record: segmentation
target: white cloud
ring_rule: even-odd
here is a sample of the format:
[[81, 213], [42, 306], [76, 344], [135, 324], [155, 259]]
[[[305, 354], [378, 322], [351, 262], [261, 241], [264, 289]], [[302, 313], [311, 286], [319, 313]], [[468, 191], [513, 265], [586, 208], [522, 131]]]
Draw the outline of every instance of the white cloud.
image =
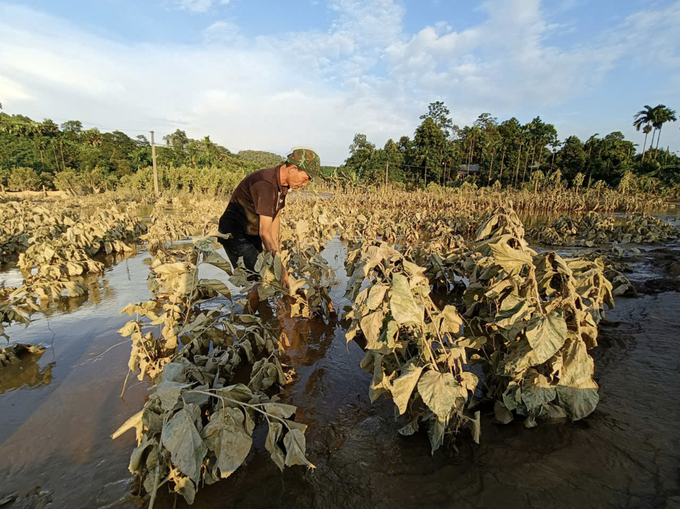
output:
[[206, 12], [211, 9], [212, 5], [226, 5], [230, 3], [230, 0], [175, 0], [176, 5], [182, 10], [186, 10], [191, 12], [200, 13]]
[[5, 104], [14, 103], [19, 103], [31, 99], [31, 97], [23, 86], [19, 83], [13, 80], [0, 75], [0, 94], [1, 92], [0, 100], [5, 102]]
[[[664, 11], [646, 10], [628, 18], [620, 29], [602, 35], [596, 43], [565, 49], [549, 44], [556, 25], [548, 21], [539, 0], [490, 0], [483, 4], [486, 20], [464, 31], [452, 31], [453, 20], [426, 27], [414, 34], [404, 32], [405, 9], [399, 0], [330, 0], [329, 7], [336, 17], [327, 33], [308, 29], [248, 39], [231, 20], [215, 21], [204, 30], [202, 43], [193, 45], [122, 44], [89, 34], [70, 24], [27, 8], [0, 4], [0, 100], [7, 111], [58, 120], [76, 118], [112, 127], [168, 132], [180, 127], [192, 137], [209, 136], [233, 150], [252, 148], [285, 152], [291, 145], [315, 146], [325, 163], [342, 163], [355, 131], [364, 132], [376, 144], [412, 132], [430, 100], [445, 100], [457, 122], [470, 122], [483, 110], [502, 117], [571, 101], [577, 95], [590, 93], [614, 66], [638, 53], [640, 42], [654, 47], [657, 66], [676, 66], [678, 37], [674, 34], [680, 0]], [[185, 8], [208, 9], [221, 0], [184, 0]]]
[[232, 42], [239, 38], [240, 34], [239, 27], [233, 22], [225, 20], [215, 22], [206, 28], [203, 32], [204, 41], [208, 43], [225, 43]]
[[615, 47], [581, 47], [570, 50], [562, 50], [545, 42], [554, 26], [547, 23], [537, 0], [493, 0], [485, 3], [483, 8], [488, 14], [487, 20], [476, 27], [459, 32], [440, 33], [433, 27], [426, 27], [406, 42], [396, 43], [387, 49], [387, 55], [399, 80], [424, 91], [442, 90], [449, 82], [454, 97], [465, 102], [484, 103], [484, 110], [519, 108], [528, 104], [540, 106], [566, 99], [598, 82], [620, 56]]

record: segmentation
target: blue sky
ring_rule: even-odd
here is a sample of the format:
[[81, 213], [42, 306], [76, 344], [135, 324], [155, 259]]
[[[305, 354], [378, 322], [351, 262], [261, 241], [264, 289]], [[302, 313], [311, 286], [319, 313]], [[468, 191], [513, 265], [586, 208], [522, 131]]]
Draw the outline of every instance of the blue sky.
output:
[[[355, 132], [363, 132], [376, 144], [413, 132], [429, 102], [443, 99], [457, 124], [471, 123], [481, 112], [490, 112], [501, 120], [515, 116], [525, 123], [537, 115], [556, 125], [561, 138], [574, 134], [584, 139], [596, 132], [602, 135], [618, 130], [640, 144], [643, 137], [631, 127], [632, 115], [646, 104], [663, 103], [680, 111], [680, 0], [647, 1], [631, 0], [490, 0], [483, 2], [449, 0], [35, 0], [13, 3], [0, 0], [0, 99], [6, 112], [62, 121], [75, 117], [103, 129], [119, 128], [133, 135], [152, 129], [161, 134], [182, 127], [190, 137], [207, 136], [233, 150], [260, 149], [283, 153], [292, 145], [315, 146], [325, 164], [340, 164]], [[680, 151], [679, 122], [664, 127], [661, 144]]]

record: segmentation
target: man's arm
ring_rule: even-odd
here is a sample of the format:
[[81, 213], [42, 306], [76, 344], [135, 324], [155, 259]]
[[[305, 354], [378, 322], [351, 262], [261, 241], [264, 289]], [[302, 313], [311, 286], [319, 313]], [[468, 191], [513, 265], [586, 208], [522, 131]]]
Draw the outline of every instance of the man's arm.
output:
[[272, 222], [272, 233], [275, 243], [277, 252], [280, 251], [280, 222], [281, 212], [279, 211], [274, 218]]
[[262, 215], [259, 218], [259, 235], [264, 245], [265, 251], [270, 251], [275, 254], [279, 251], [278, 240], [274, 237], [273, 228], [274, 218]]
[[[267, 216], [260, 216], [260, 221], [259, 234], [267, 251], [270, 251], [274, 254], [278, 253], [280, 249], [279, 243], [280, 223], [280, 213], [274, 218]], [[288, 274], [285, 266], [283, 266], [282, 277], [283, 287], [288, 288], [289, 284], [288, 279]]]

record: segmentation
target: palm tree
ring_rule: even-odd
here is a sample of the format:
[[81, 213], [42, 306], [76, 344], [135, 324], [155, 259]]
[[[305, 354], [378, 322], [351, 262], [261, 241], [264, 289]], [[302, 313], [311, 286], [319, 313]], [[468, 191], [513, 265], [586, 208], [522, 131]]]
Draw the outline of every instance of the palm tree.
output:
[[660, 136], [661, 129], [664, 123], [671, 121], [677, 121], [676, 111], [663, 105], [660, 105], [656, 107], [659, 108], [658, 114], [656, 120], [654, 127], [658, 129], [658, 134], [657, 139], [656, 150], [658, 151]]
[[[587, 186], [589, 190], [592, 180], [593, 166], [591, 156], [593, 147], [597, 144], [598, 140], [599, 133], [596, 133], [588, 139], [584, 145], [584, 148], [588, 146], [588, 154], [587, 167], [590, 171], [589, 172], [589, 176]], [[648, 129], [651, 130], [651, 127]], [[643, 155], [644, 158], [644, 152]]]
[[642, 161], [644, 161], [646, 150], [647, 135], [651, 130], [651, 126], [658, 116], [656, 109], [649, 106], [650, 105], [645, 105], [643, 110], [641, 110], [635, 115], [633, 124], [638, 132], [642, 127], [645, 134], [645, 139], [643, 149]]

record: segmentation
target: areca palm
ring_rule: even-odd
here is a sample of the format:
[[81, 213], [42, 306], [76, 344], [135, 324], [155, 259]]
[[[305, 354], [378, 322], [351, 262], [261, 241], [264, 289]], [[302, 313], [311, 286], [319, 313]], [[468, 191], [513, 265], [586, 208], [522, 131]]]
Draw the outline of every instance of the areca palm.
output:
[[656, 106], [659, 108], [658, 114], [654, 126], [658, 131], [656, 149], [657, 151], [659, 146], [660, 134], [661, 130], [664, 123], [672, 121], [673, 122], [677, 121], [676, 111], [663, 105]]
[[633, 124], [638, 132], [642, 127], [645, 135], [643, 150], [642, 161], [644, 161], [646, 150], [646, 146], [647, 136], [651, 130], [652, 126], [658, 117], [657, 107], [653, 108], [645, 104], [644, 109], [635, 114]]

